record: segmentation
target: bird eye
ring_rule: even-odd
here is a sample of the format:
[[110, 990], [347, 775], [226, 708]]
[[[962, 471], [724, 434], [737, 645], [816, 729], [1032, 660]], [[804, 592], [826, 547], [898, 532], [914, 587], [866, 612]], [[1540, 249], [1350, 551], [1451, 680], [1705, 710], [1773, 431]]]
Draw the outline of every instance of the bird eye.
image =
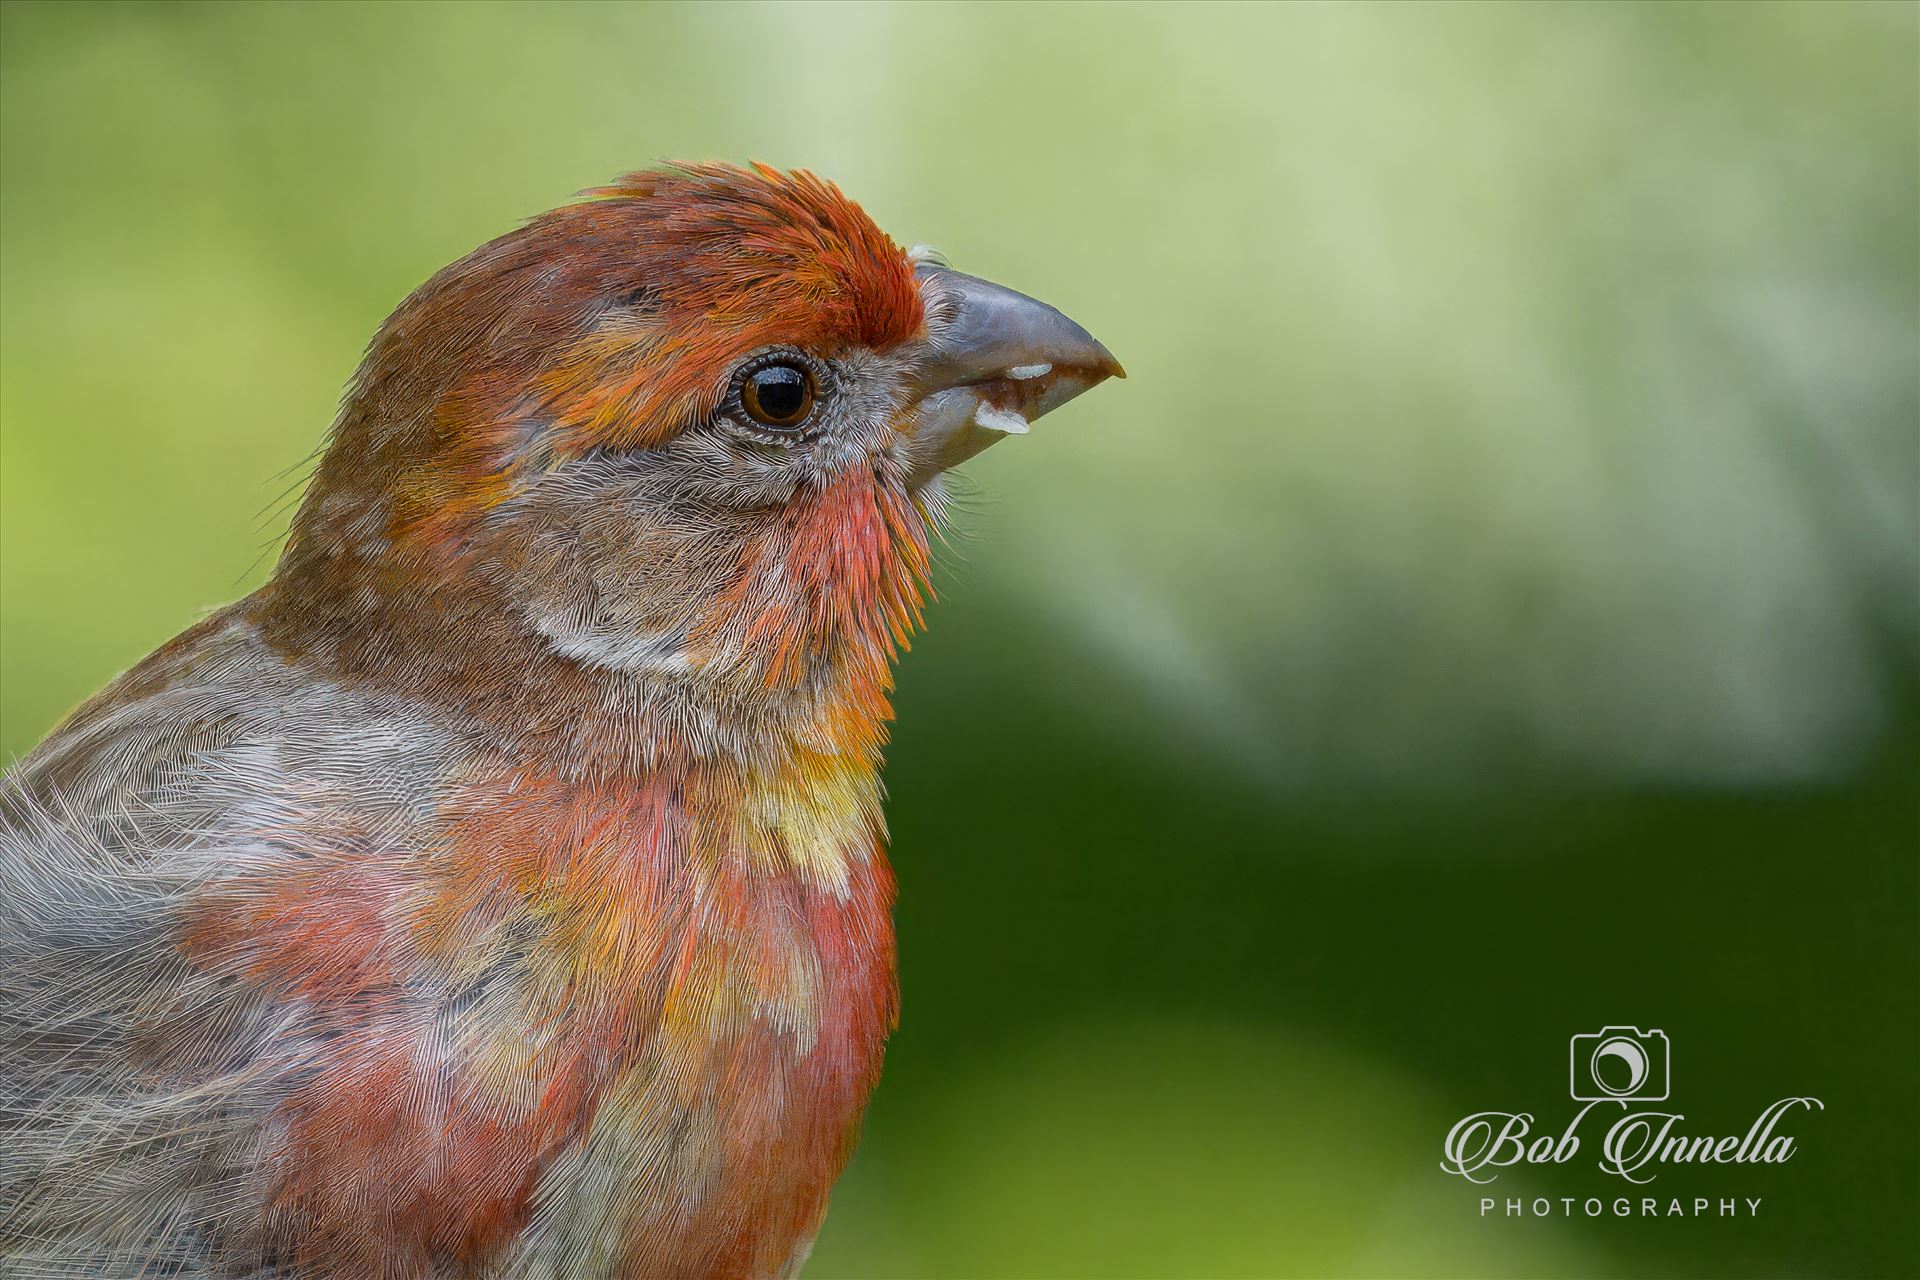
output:
[[802, 366], [788, 363], [772, 363], [753, 370], [742, 383], [740, 395], [742, 407], [757, 424], [779, 430], [790, 430], [802, 424], [810, 414], [815, 398], [814, 380], [810, 372]]

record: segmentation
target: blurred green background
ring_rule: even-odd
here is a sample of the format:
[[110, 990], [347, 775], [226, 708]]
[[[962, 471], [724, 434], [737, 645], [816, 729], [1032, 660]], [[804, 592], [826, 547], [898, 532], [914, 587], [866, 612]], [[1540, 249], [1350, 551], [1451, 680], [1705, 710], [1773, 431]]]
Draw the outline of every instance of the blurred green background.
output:
[[[71, 705], [201, 613], [263, 579], [295, 484], [363, 344], [392, 305], [441, 264], [578, 189], [660, 158], [763, 159], [832, 176], [898, 237], [1060, 305], [1107, 341], [1131, 373], [972, 465], [969, 509], [929, 632], [905, 662], [890, 775], [907, 1006], [865, 1137], [808, 1273], [811, 1277], [1876, 1276], [1920, 1273], [1920, 430], [1920, 47], [1914, 6], [1066, 7], [5, 6], [0, 12], [0, 751], [21, 754]], [[1820, 1096], [1788, 1165], [1668, 1169], [1653, 1194], [1763, 1197], [1757, 1219], [1481, 1219], [1476, 1188], [1440, 1172], [1441, 1138], [1459, 1115], [1491, 1107], [1565, 1119], [1567, 1037], [1614, 1022], [1666, 1029], [1688, 1132], [1739, 1133], [1775, 1097]], [[1607, 1196], [1624, 1187], [1580, 1158], [1504, 1177], [1485, 1195]]]

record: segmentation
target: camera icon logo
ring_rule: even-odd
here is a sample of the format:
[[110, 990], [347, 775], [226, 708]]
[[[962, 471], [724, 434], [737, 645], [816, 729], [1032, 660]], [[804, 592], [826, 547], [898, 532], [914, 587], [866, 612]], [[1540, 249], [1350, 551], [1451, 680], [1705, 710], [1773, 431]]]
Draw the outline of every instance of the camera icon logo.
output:
[[1596, 1033], [1572, 1035], [1570, 1045], [1571, 1094], [1574, 1101], [1660, 1101], [1668, 1098], [1670, 1089], [1670, 1047], [1667, 1035], [1658, 1028], [1644, 1032], [1635, 1028], [1609, 1026]]

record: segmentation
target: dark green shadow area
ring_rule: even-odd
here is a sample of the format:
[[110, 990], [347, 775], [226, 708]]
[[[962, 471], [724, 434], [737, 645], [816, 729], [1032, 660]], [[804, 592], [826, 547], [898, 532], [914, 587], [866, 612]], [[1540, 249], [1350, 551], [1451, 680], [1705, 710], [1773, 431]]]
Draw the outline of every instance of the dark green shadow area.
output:
[[[1844, 784], [1754, 791], [1576, 786], [1544, 779], [1520, 760], [1457, 789], [1337, 785], [1262, 794], [1237, 780], [1197, 778], [1150, 740], [1091, 733], [1059, 713], [1058, 684], [1077, 676], [1045, 660], [1001, 660], [1020, 622], [947, 607], [908, 665], [890, 776], [907, 1009], [846, 1199], [890, 1216], [912, 1251], [828, 1228], [815, 1275], [1048, 1275], [1909, 1275], [1915, 1259], [1917, 1030], [1916, 703], [1908, 689], [1899, 728], [1860, 776]], [[1776, 1098], [1813, 1094], [1827, 1110], [1783, 1121], [1799, 1148], [1786, 1165], [1668, 1166], [1643, 1190], [1595, 1167], [1603, 1124], [1588, 1124], [1579, 1155], [1473, 1187], [1439, 1169], [1446, 1126], [1476, 1109], [1530, 1110], [1554, 1133], [1569, 1115], [1567, 1036], [1609, 1024], [1664, 1028], [1672, 1040], [1674, 1100], [1688, 1134], [1740, 1134]], [[1615, 1197], [1761, 1197], [1757, 1217], [1482, 1219], [1479, 1196]], [[889, 1185], [869, 1204], [866, 1174]]]

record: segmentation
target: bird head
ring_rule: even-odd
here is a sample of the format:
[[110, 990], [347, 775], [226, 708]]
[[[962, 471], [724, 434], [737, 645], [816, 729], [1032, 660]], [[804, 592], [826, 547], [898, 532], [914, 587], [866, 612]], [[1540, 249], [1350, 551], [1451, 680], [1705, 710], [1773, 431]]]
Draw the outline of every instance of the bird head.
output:
[[402, 304], [369, 345], [267, 597], [281, 633], [345, 668], [451, 669], [476, 661], [564, 661], [586, 669], [728, 688], [738, 695], [817, 682], [834, 670], [881, 666], [917, 620], [929, 530], [941, 520], [946, 470], [1122, 369], [1098, 340], [1050, 306], [902, 249], [833, 186], [807, 173], [712, 165], [639, 172], [535, 219], [442, 270]]

